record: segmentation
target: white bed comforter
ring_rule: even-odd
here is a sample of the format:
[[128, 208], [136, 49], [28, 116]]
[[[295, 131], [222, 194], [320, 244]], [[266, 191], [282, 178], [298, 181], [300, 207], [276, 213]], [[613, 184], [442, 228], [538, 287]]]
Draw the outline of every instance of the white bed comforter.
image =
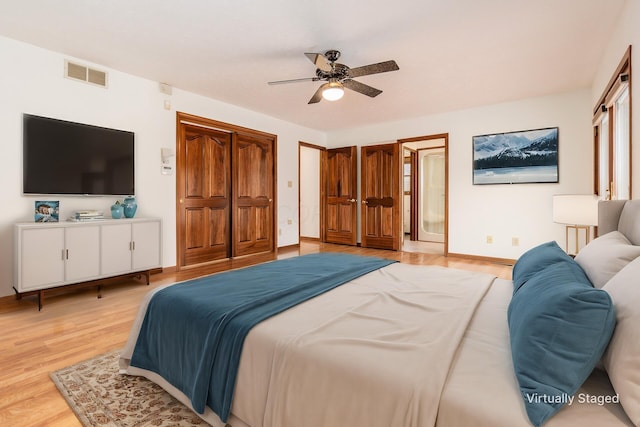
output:
[[412, 427], [433, 425], [436, 419], [440, 397], [454, 355], [475, 309], [492, 282], [493, 276], [433, 268], [427, 276], [424, 269], [395, 264], [354, 280], [342, 293], [341, 300], [344, 305], [320, 322], [312, 322], [302, 330], [280, 341], [274, 349], [273, 366], [269, 380], [263, 427], [299, 426], [312, 427], [333, 426], [362, 426], [377, 427], [400, 426]]
[[[494, 276], [435, 267], [430, 268], [401, 264], [393, 264], [352, 281], [336, 289], [290, 309], [254, 327], [245, 341], [232, 408], [233, 414], [252, 427], [374, 426], [431, 426], [435, 423], [441, 393], [455, 353], [476, 308], [494, 280]], [[146, 301], [141, 308], [130, 338], [121, 356], [121, 372], [145, 376], [160, 384], [186, 404], [186, 398], [155, 374], [129, 366], [138, 328], [144, 316]], [[205, 418], [214, 425], [225, 425], [212, 413], [206, 413]]]

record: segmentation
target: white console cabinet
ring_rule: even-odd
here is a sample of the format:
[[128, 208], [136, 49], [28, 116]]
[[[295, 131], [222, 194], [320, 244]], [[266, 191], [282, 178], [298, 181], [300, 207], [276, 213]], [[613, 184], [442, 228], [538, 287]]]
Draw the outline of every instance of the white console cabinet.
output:
[[109, 220], [86, 222], [31, 223], [15, 223], [14, 289], [19, 294], [41, 292], [37, 295], [42, 299], [41, 291], [50, 288], [145, 271], [148, 279], [148, 271], [162, 267], [161, 220], [156, 218], [134, 218], [128, 219]]

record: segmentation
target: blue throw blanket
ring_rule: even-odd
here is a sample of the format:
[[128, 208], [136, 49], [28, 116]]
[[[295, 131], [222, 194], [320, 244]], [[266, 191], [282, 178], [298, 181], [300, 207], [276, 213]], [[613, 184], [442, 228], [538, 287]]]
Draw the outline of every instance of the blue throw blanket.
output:
[[221, 273], [177, 284], [158, 291], [150, 301], [131, 360], [131, 365], [157, 373], [188, 397], [194, 409], [202, 414], [208, 405], [225, 423], [229, 416], [243, 342], [250, 329], [263, 320], [369, 272], [395, 262], [378, 258], [332, 253], [320, 253], [281, 260], [233, 271]]

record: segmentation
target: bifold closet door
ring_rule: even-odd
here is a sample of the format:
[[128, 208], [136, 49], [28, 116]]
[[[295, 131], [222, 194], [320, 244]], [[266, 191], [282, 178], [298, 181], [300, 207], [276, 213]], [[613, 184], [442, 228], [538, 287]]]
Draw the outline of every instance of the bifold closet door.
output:
[[239, 256], [275, 250], [274, 225], [275, 170], [274, 159], [275, 140], [270, 138], [239, 133], [235, 133], [232, 146], [233, 156], [232, 192], [233, 196], [233, 256]]

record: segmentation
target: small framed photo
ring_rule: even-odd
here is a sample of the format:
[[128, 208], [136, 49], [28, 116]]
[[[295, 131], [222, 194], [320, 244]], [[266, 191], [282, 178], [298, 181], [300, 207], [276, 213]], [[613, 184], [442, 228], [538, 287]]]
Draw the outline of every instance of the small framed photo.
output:
[[35, 201], [35, 213], [34, 217], [36, 222], [59, 222], [59, 201]]

